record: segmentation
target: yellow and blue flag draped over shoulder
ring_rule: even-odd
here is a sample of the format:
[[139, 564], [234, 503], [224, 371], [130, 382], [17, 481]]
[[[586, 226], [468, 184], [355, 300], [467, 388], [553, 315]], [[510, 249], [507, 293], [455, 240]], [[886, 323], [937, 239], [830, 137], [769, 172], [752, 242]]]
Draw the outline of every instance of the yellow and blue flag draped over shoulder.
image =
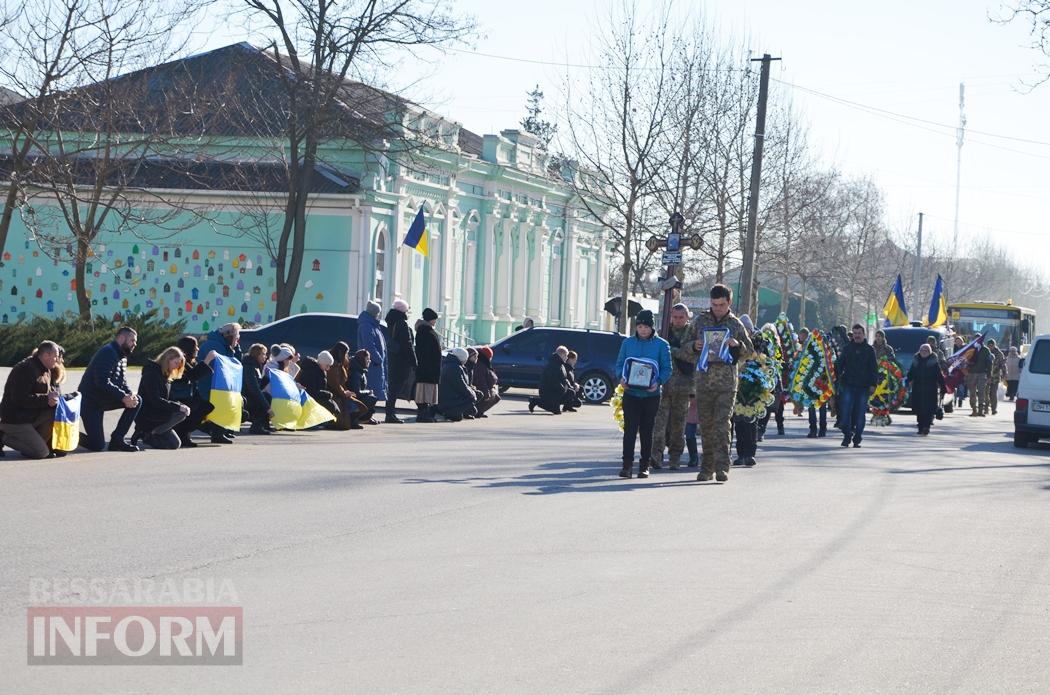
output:
[[240, 429], [243, 409], [243, 401], [241, 393], [243, 368], [240, 362], [232, 358], [217, 354], [211, 365], [213, 372], [212, 383], [209, 402], [215, 407], [207, 417], [208, 420], [223, 428], [236, 431]]
[[901, 276], [898, 274], [893, 288], [884, 307], [883, 312], [887, 318], [885, 324], [887, 327], [896, 326], [909, 326], [909, 321], [904, 296]]
[[926, 323], [927, 327], [934, 328], [946, 325], [948, 320], [945, 296], [942, 277], [938, 274]]
[[79, 441], [79, 419], [81, 403], [81, 396], [79, 393], [69, 400], [60, 397], [55, 409], [51, 446], [53, 450], [69, 452], [73, 451], [77, 448]]
[[419, 252], [424, 256], [428, 256], [428, 241], [423, 207], [421, 206], [408, 231], [403, 243], [403, 245], [413, 248]]
[[291, 375], [283, 371], [270, 369], [268, 373], [271, 398], [271, 408], [274, 414], [272, 421], [273, 426], [279, 429], [294, 430], [306, 429], [335, 420], [334, 416], [298, 386]]

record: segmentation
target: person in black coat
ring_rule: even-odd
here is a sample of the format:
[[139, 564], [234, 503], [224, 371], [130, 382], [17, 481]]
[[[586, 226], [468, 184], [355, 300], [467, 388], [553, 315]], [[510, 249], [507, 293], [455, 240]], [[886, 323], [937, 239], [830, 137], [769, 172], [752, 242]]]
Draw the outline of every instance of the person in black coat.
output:
[[306, 392], [312, 398], [332, 414], [338, 418], [340, 409], [336, 403], [332, 393], [328, 388], [327, 373], [334, 363], [334, 359], [330, 352], [322, 351], [317, 358], [303, 357], [299, 365], [300, 369], [296, 377], [296, 381]]
[[551, 356], [541, 376], [539, 392], [539, 397], [530, 397], [528, 407], [530, 412], [534, 412], [537, 406], [554, 414], [561, 414], [563, 407], [570, 406], [574, 395], [566, 369], [566, 363], [569, 351], [565, 346], [559, 346]]
[[575, 351], [569, 350], [565, 365], [565, 371], [570, 387], [569, 402], [563, 409], [563, 411], [574, 412], [584, 404], [582, 398], [583, 392], [582, 386], [576, 380], [575, 373], [575, 369], [578, 359], [578, 355]]
[[364, 405], [364, 412], [359, 413], [358, 422], [375, 425], [379, 423], [374, 418], [377, 399], [369, 386], [367, 375], [371, 360], [370, 352], [364, 348], [356, 352], [350, 362], [348, 377], [347, 390], [351, 393], [352, 397]]
[[191, 433], [198, 428], [211, 432], [214, 444], [227, 442], [225, 437], [219, 437], [204, 420], [215, 408], [209, 401], [204, 399], [198, 388], [198, 383], [204, 376], [212, 374], [211, 363], [215, 356], [211, 350], [206, 354], [204, 360], [198, 361], [199, 348], [197, 339], [189, 334], [178, 339], [176, 345], [183, 353], [186, 359], [186, 364], [180, 376], [171, 382], [170, 399], [188, 405], [191, 413], [174, 429], [180, 440], [180, 448], [193, 448], [198, 445], [191, 440]]
[[866, 340], [866, 329], [860, 324], [853, 325], [851, 341], [842, 347], [842, 351], [836, 363], [836, 372], [838, 376], [839, 418], [844, 438], [841, 445], [846, 448], [852, 440], [854, 448], [860, 447], [868, 410], [868, 401], [879, 382], [879, 373], [874, 349]]
[[402, 300], [396, 300], [387, 315], [386, 320], [389, 336], [387, 343], [387, 364], [388, 378], [385, 422], [399, 424], [404, 422], [396, 417], [396, 400], [401, 399], [410, 401], [414, 399], [414, 390], [416, 375], [417, 360], [414, 347], [413, 332], [407, 323], [409, 306]]
[[422, 321], [417, 322], [415, 335], [416, 377], [415, 400], [417, 407], [417, 422], [433, 422], [433, 407], [438, 401], [438, 386], [440, 379], [442, 360], [442, 343], [435, 329], [439, 316], [431, 309], [426, 307], [422, 314]]
[[243, 368], [242, 387], [242, 393], [251, 424], [249, 431], [251, 434], [266, 435], [271, 434], [273, 430], [270, 426], [270, 420], [273, 415], [269, 395], [263, 390], [268, 382], [268, 377], [263, 370], [268, 358], [268, 349], [264, 344], [258, 343], [250, 346], [242, 361]]
[[944, 376], [937, 356], [933, 354], [931, 346], [924, 343], [920, 348], [908, 372], [907, 381], [911, 391], [911, 406], [916, 415], [919, 435], [928, 435], [933, 424], [936, 411], [940, 404], [940, 394], [946, 390]]
[[43, 341], [30, 355], [16, 364], [11, 370], [4, 385], [3, 396], [0, 402], [0, 434], [6, 444], [27, 458], [40, 459], [57, 456], [51, 448], [55, 409], [61, 396], [56, 370], [61, 358], [61, 347], [51, 341]]
[[82, 395], [81, 416], [85, 434], [81, 445], [92, 451], [101, 451], [106, 445], [103, 429], [103, 419], [105, 411], [123, 409], [116, 428], [112, 431], [108, 446], [109, 451], [135, 452], [140, 449], [125, 440], [128, 431], [134, 422], [140, 406], [140, 400], [132, 391], [126, 380], [127, 357], [131, 355], [137, 344], [137, 332], [129, 327], [123, 327], [118, 330], [114, 340], [100, 349], [93, 357], [83, 375], [78, 389]]
[[473, 419], [477, 414], [477, 393], [471, 385], [465, 367], [469, 357], [468, 351], [463, 348], [454, 348], [442, 360], [437, 411], [447, 420], [457, 422], [463, 419]]
[[[156, 359], [146, 363], [143, 367], [138, 391], [142, 404], [135, 421], [136, 428], [130, 443], [137, 445], [140, 440], [151, 447], [159, 449], [179, 449], [181, 442], [174, 428], [190, 416], [191, 407], [170, 398], [170, 390], [172, 381], [182, 375], [186, 362], [183, 352], [177, 347], [168, 347]], [[209, 357], [214, 359], [214, 353], [210, 353]]]

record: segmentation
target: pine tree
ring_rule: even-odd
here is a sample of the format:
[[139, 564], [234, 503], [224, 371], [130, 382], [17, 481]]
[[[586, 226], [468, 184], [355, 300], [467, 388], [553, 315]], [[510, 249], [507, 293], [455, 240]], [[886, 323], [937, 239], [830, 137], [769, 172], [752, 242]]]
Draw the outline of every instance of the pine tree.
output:
[[533, 91], [527, 92], [527, 115], [521, 122], [522, 129], [535, 136], [542, 142], [543, 146], [547, 148], [557, 132], [557, 126], [549, 121], [541, 119], [542, 110], [542, 102], [544, 95], [537, 84]]

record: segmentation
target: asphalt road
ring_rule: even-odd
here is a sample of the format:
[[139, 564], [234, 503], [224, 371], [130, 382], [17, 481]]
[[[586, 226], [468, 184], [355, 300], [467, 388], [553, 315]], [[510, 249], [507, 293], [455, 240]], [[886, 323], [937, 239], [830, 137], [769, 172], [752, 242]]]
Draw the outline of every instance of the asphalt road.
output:
[[[861, 450], [841, 449], [836, 439], [806, 440], [803, 419], [790, 419], [788, 436], [766, 439], [756, 469], [732, 471], [728, 484], [698, 484], [693, 471], [658, 472], [650, 480], [618, 480], [619, 437], [607, 407], [588, 407], [576, 415], [529, 415], [522, 400], [508, 400], [486, 421], [374, 427], [361, 432], [323, 432], [240, 438], [233, 446], [204, 445], [192, 452], [80, 454], [55, 461], [25, 462], [9, 454], [0, 464], [0, 692], [9, 693], [715, 692], [719, 693], [1050, 693], [1050, 447], [1012, 449], [1009, 405], [994, 419], [950, 416], [921, 440], [905, 416], [868, 436]], [[71, 578], [199, 579], [229, 583], [244, 609], [244, 666], [26, 666], [26, 612], [34, 579]]]

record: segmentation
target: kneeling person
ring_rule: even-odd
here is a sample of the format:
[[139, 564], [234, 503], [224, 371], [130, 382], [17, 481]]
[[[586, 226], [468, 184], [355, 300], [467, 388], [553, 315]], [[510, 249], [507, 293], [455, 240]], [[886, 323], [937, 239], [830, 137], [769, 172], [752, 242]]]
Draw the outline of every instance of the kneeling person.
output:
[[0, 430], [3, 434], [4, 444], [17, 451], [27, 458], [40, 459], [48, 457], [51, 452], [52, 431], [54, 420], [55, 407], [61, 397], [57, 384], [53, 382], [52, 373], [59, 359], [60, 347], [52, 341], [43, 341], [30, 355], [18, 363], [11, 371], [6, 382], [0, 407]]
[[455, 422], [465, 418], [472, 419], [477, 415], [476, 394], [464, 369], [469, 356], [467, 350], [463, 348], [454, 348], [443, 358], [442, 362], [438, 393], [438, 412], [448, 420]]

